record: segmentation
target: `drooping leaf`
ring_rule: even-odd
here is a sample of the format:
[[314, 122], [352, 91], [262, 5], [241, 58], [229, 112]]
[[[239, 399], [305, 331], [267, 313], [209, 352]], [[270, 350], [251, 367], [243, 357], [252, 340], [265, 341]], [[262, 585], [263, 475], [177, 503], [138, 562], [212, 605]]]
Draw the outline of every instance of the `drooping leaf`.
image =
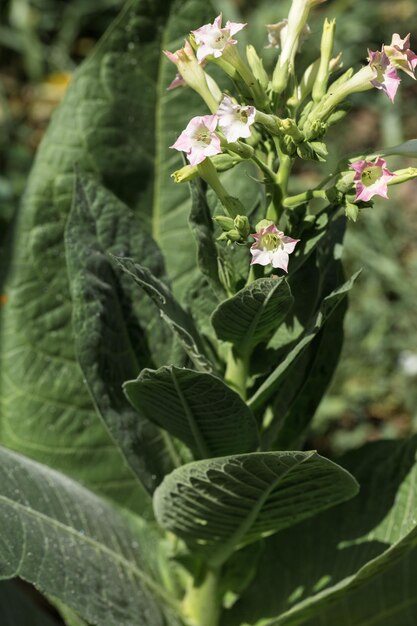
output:
[[144, 369], [136, 380], [128, 381], [123, 388], [132, 404], [152, 422], [157, 424], [188, 445], [198, 458], [229, 455], [255, 450], [259, 443], [256, 422], [250, 410], [240, 396], [215, 376], [183, 368], [163, 367], [156, 371]]
[[22, 588], [20, 580], [0, 581], [0, 616], [2, 626], [59, 626], [58, 622], [47, 609], [47, 606], [44, 607], [26, 592], [28, 591]]
[[[151, 493], [164, 476], [176, 466], [160, 431], [139, 412], [133, 410], [123, 394], [122, 385], [126, 379], [136, 376], [141, 369], [151, 363], [144, 330], [139, 326], [132, 312], [132, 300], [129, 292], [124, 291], [114, 272], [109, 259], [98, 238], [98, 230], [103, 223], [112, 223], [113, 238], [107, 231], [108, 246], [119, 253], [123, 252], [123, 236], [132, 226], [130, 213], [124, 204], [89, 176], [77, 175], [72, 209], [67, 222], [65, 237], [68, 270], [73, 307], [73, 321], [76, 353], [90, 393], [97, 410], [113, 439], [122, 452], [132, 470], [147, 490]], [[142, 254], [145, 259], [156, 254], [151, 241], [143, 233]]]
[[[179, 155], [168, 148], [192, 115], [202, 114], [202, 100], [187, 88], [167, 92], [166, 88], [175, 74], [175, 67], [161, 54], [161, 48], [178, 49], [188, 31], [210, 21], [214, 16], [209, 2], [194, 0], [171, 2], [167, 0], [131, 0], [89, 59], [75, 73], [62, 104], [56, 112], [40, 147], [19, 214], [12, 262], [6, 286], [7, 304], [1, 307], [0, 350], [1, 372], [0, 413], [0, 440], [7, 445], [76, 477], [92, 488], [138, 510], [142, 509], [142, 496], [135, 479], [95, 413], [75, 357], [71, 320], [72, 309], [65, 263], [63, 233], [72, 198], [74, 163], [83, 171], [92, 172], [140, 218], [141, 229], [152, 230], [165, 255], [170, 274], [178, 291], [188, 285], [195, 262], [195, 251], [187, 223], [190, 204], [187, 186], [175, 185], [168, 175], [178, 165]], [[140, 251], [132, 244], [132, 256], [141, 260]], [[111, 222], [103, 226], [102, 237], [113, 228]], [[137, 231], [132, 228], [128, 234], [135, 241]], [[186, 235], [189, 239], [187, 245], [177, 245]], [[153, 324], [161, 323], [155, 315]]]
[[204, 349], [201, 338], [195, 325], [193, 319], [181, 306], [174, 297], [171, 291], [146, 268], [137, 264], [131, 259], [119, 257], [113, 257], [116, 264], [134, 280], [152, 299], [159, 310], [163, 318], [180, 340], [185, 350], [197, 368], [208, 372], [212, 371], [213, 367], [204, 354]]
[[[354, 474], [360, 485], [359, 495], [350, 501], [266, 540], [256, 576], [232, 609], [223, 613], [222, 626], [239, 626], [243, 622], [253, 624], [259, 621], [272, 626], [307, 626], [343, 624], [349, 626], [415, 626], [416, 598], [412, 583], [417, 567], [417, 488], [417, 465], [416, 460], [417, 438], [405, 441], [383, 441], [369, 444], [339, 460], [347, 469]], [[262, 594], [262, 605], [257, 601]]]
[[321, 457], [314, 452], [266, 452], [231, 456], [195, 462], [185, 465], [168, 475], [154, 493], [154, 509], [157, 520], [162, 526], [176, 534], [196, 549], [204, 552], [210, 564], [218, 565], [226, 561], [235, 549], [292, 525], [356, 494], [357, 484], [350, 474], [330, 461]]
[[119, 514], [106, 503], [75, 482], [48, 468], [8, 450], [0, 449], [0, 516], [2, 532], [0, 539], [0, 578], [20, 577], [32, 583], [43, 592], [55, 596], [89, 622], [101, 626], [130, 626], [139, 622], [145, 626], [165, 626], [164, 613], [170, 610], [170, 602], [160, 583], [158, 561], [163, 559], [159, 535], [144, 522], [134, 524]]
[[[287, 370], [300, 356], [311, 342], [316, 336], [325, 322], [344, 298], [352, 286], [358, 274], [357, 272], [345, 283], [325, 298], [322, 303], [320, 310], [313, 323], [302, 336], [300, 340], [285, 358], [261, 385], [250, 399], [248, 403], [252, 410], [258, 409], [272, 394], [279, 385], [285, 375]], [[273, 437], [275, 437], [275, 432], [276, 424], [274, 424], [274, 429]], [[271, 432], [268, 436], [270, 438]]]
[[288, 284], [284, 278], [261, 278], [241, 290], [233, 297], [223, 302], [217, 307], [212, 316], [212, 324], [219, 338], [233, 343], [236, 351], [243, 354], [262, 341], [266, 340], [277, 328], [283, 321], [291, 308], [293, 301]]

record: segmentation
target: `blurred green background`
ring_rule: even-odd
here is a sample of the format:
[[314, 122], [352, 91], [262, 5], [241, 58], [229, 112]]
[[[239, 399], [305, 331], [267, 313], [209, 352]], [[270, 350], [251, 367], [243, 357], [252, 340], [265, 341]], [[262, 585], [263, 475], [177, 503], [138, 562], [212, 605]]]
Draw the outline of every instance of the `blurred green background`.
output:
[[[318, 413], [309, 445], [328, 453], [338, 453], [372, 439], [403, 436], [417, 430], [417, 181], [390, 189], [390, 201], [378, 199], [374, 208], [362, 211], [356, 224], [350, 224], [346, 242], [345, 261], [349, 274], [362, 266], [362, 275], [350, 298], [350, 310], [346, 320], [346, 335], [344, 353], [332, 386]], [[73, 71], [88, 54], [123, 4], [123, 0], [2, 0], [0, 7], [0, 248], [0, 280], [6, 270], [7, 248], [11, 241], [12, 224], [34, 155], [54, 109], [62, 98]], [[413, 0], [329, 0], [317, 7], [310, 21], [312, 33], [299, 56], [299, 67], [303, 68], [316, 57], [324, 15], [337, 18], [336, 52], [343, 51], [344, 68], [366, 62], [367, 48], [376, 49], [390, 41], [393, 30], [403, 36], [411, 32], [413, 45], [417, 49], [417, 3]], [[329, 135], [329, 166], [342, 155], [400, 143], [417, 136], [417, 84], [404, 75], [394, 107], [383, 94], [375, 90], [353, 97], [351, 114]], [[246, 36], [262, 53], [267, 66], [272, 67], [277, 52], [266, 49], [265, 24], [278, 21], [287, 15], [290, 0], [215, 0], [214, 5], [228, 15], [241, 14], [249, 23]], [[291, 183], [294, 189], [311, 186], [323, 175], [323, 167], [304, 163]], [[390, 170], [417, 163], [390, 159]]]

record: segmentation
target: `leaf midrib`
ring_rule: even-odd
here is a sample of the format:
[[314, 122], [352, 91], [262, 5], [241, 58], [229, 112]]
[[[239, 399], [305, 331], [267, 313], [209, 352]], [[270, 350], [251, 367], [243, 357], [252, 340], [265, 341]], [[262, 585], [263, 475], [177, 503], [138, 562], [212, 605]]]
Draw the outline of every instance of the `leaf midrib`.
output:
[[174, 368], [170, 368], [170, 374], [179, 399], [182, 406], [199, 454], [201, 459], [208, 458], [212, 455], [206, 443], [198, 425], [183, 393], [175, 374]]
[[209, 562], [213, 567], [220, 567], [231, 555], [238, 544], [254, 523], [262, 507], [270, 494], [276, 487], [282, 479], [292, 472], [292, 470], [314, 456], [315, 452], [311, 452], [306, 454], [301, 460], [294, 464], [283, 473], [278, 476], [265, 490], [236, 530], [225, 543], [222, 543], [220, 547], [215, 550], [214, 554], [210, 557]]
[[245, 335], [241, 345], [239, 348], [239, 352], [246, 352], [251, 346], [251, 341], [256, 330], [258, 325], [259, 320], [269, 303], [272, 297], [276, 291], [283, 282], [278, 280], [276, 285], [274, 285], [267, 295], [261, 306], [253, 317], [251, 323], [247, 332]]

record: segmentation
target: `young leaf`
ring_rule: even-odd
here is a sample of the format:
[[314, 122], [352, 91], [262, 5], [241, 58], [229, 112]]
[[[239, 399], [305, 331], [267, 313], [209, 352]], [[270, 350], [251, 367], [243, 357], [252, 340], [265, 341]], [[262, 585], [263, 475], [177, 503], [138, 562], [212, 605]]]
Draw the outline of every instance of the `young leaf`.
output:
[[[142, 414], [133, 410], [123, 394], [122, 385], [125, 380], [135, 376], [149, 361], [144, 333], [132, 315], [132, 300], [119, 283], [104, 249], [98, 239], [98, 227], [111, 219], [114, 238], [108, 237], [108, 243], [120, 253], [123, 249], [123, 242], [118, 234], [129, 228], [131, 223], [127, 207], [111, 193], [97, 183], [92, 177], [78, 175], [76, 179], [73, 204], [65, 232], [66, 252], [72, 299], [75, 348], [90, 394], [99, 414], [116, 444], [122, 452], [133, 471], [148, 491], [152, 492], [163, 476], [176, 466], [161, 433]], [[151, 242], [144, 240], [142, 248], [143, 257], [153, 252]]]
[[[417, 506], [417, 491], [415, 487], [417, 478], [417, 437], [404, 441], [383, 441], [368, 444], [339, 460], [354, 475], [362, 487], [356, 498], [299, 525], [267, 539], [261, 556], [257, 575], [230, 611], [224, 612], [222, 626], [240, 626], [243, 622], [256, 623], [260, 620], [270, 626], [332, 626], [342, 623], [347, 626], [414, 626], [417, 602], [412, 582], [417, 574], [417, 520], [415, 513]], [[257, 601], [262, 594], [262, 605]], [[281, 584], [275, 584], [278, 576]]]
[[146, 369], [141, 372], [137, 380], [128, 381], [124, 386], [126, 394], [133, 406], [146, 416], [148, 420], [157, 424], [188, 445], [198, 458], [205, 458], [253, 451], [259, 443], [256, 423], [251, 411], [236, 392], [228, 387], [218, 378], [210, 374], [197, 372], [184, 368], [164, 367], [156, 371]]
[[154, 493], [154, 509], [157, 520], [162, 526], [178, 535], [197, 550], [203, 551], [211, 565], [217, 566], [225, 562], [235, 549], [292, 525], [346, 499], [353, 497], [357, 491], [357, 484], [350, 474], [338, 466], [314, 452], [265, 452], [230, 456], [195, 462], [185, 465], [168, 475]]
[[261, 278], [241, 290], [233, 297], [223, 302], [217, 307], [212, 316], [212, 324], [219, 338], [233, 343], [238, 353], [245, 353], [259, 343], [266, 340], [279, 326], [283, 322], [293, 303], [291, 293], [285, 278]]
[[[307, 329], [300, 340], [284, 359], [262, 384], [251, 398], [248, 403], [252, 410], [258, 409], [274, 392], [279, 386], [289, 367], [299, 358], [306, 348], [316, 336], [325, 322], [339, 304], [346, 296], [348, 292], [351, 288], [359, 273], [358, 271], [345, 283], [326, 297], [323, 301], [320, 310], [315, 319], [313, 324]], [[277, 424], [274, 424], [274, 431]]]
[[342, 349], [343, 339], [343, 323], [347, 308], [346, 299], [338, 305], [325, 322], [317, 335], [301, 357], [294, 364], [274, 400], [274, 412], [280, 416], [278, 437], [273, 445], [273, 449], [300, 449], [303, 444], [309, 425], [332, 378]]
[[158, 560], [163, 558], [157, 534], [144, 523], [132, 525], [106, 503], [75, 482], [52, 470], [6, 449], [0, 449], [0, 522], [2, 530], [0, 538], [0, 577], [7, 578], [18, 576], [35, 585], [40, 591], [57, 597], [88, 622], [102, 626], [128, 626], [138, 623], [148, 626], [165, 626], [164, 613], [169, 601], [154, 574]]
[[120, 257], [113, 257], [117, 265], [133, 279], [152, 299], [157, 307], [158, 307], [163, 318], [180, 340], [184, 349], [198, 369], [208, 372], [212, 371], [212, 366], [204, 354], [204, 349], [201, 338], [196, 328], [192, 318], [181, 306], [176, 300], [168, 288], [160, 281], [146, 268], [135, 263], [132, 259], [128, 259]]

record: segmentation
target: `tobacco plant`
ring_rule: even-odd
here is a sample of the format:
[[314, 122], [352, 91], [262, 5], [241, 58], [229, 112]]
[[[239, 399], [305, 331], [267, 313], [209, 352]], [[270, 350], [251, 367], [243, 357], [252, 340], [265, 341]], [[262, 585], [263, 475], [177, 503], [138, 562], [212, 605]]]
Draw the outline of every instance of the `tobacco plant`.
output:
[[[315, 163], [318, 171], [327, 158], [326, 132], [347, 115], [349, 95], [376, 88], [393, 103], [403, 72], [414, 78], [417, 57], [410, 48], [410, 36], [393, 35], [391, 42], [372, 52], [361, 69], [343, 68], [341, 52], [334, 51], [335, 20], [324, 20], [320, 50], [308, 68], [299, 67], [297, 53], [308, 34], [308, 12], [325, 0], [293, 0], [288, 17], [266, 26], [266, 43], [277, 52], [273, 73], [266, 72], [259, 50], [237, 45], [246, 25], [216, 14], [208, 2], [132, 0], [86, 63], [77, 72], [41, 146], [27, 188], [16, 229], [13, 256], [4, 291], [1, 324], [0, 578], [24, 578], [56, 605], [67, 625], [130, 626], [315, 626], [416, 626], [417, 610], [413, 581], [417, 573], [416, 440], [374, 442], [335, 462], [307, 448], [310, 423], [336, 367], [342, 345], [347, 296], [357, 276], [345, 277], [341, 258], [345, 228], [360, 228], [360, 211], [370, 210], [374, 196], [387, 197], [391, 186], [416, 177], [417, 169], [389, 170], [389, 155], [416, 156], [415, 141], [373, 153], [350, 155], [335, 164], [314, 188], [294, 189], [292, 174], [303, 160]], [[49, 624], [52, 620], [12, 582], [1, 583], [2, 624]]]

